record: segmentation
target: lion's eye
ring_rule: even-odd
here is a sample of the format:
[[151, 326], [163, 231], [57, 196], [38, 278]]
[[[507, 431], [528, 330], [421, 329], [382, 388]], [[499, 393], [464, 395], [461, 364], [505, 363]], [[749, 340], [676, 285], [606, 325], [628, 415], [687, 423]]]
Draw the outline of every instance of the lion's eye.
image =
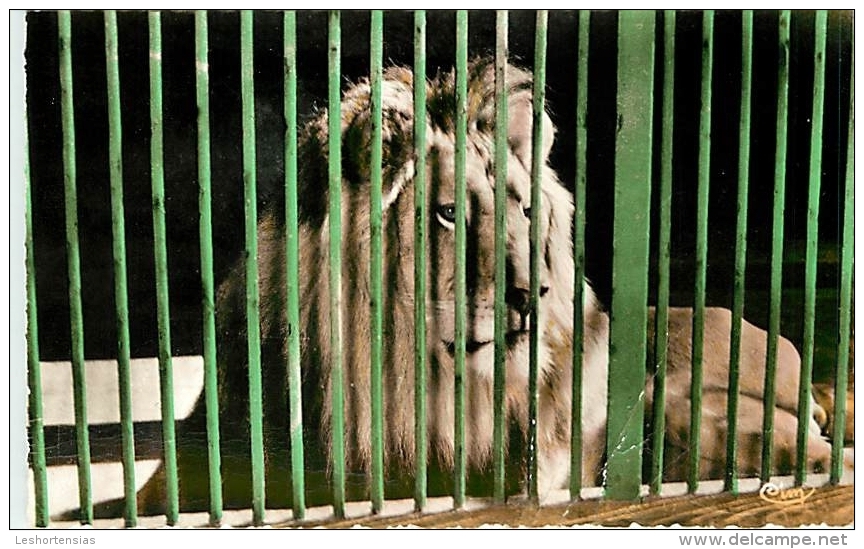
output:
[[455, 222], [456, 212], [455, 204], [442, 204], [437, 206], [436, 213], [439, 221], [443, 225], [449, 228], [452, 228]]
[[531, 207], [529, 206], [523, 208], [523, 214], [525, 217], [530, 219], [532, 211]]

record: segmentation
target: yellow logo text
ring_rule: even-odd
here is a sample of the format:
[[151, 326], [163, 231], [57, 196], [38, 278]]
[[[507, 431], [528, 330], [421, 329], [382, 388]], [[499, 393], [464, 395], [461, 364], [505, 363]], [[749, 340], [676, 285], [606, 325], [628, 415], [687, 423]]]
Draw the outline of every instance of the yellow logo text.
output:
[[815, 492], [815, 488], [811, 487], [798, 487], [782, 488], [770, 482], [765, 484], [760, 488], [759, 495], [761, 499], [768, 502], [784, 506], [796, 504], [802, 504]]

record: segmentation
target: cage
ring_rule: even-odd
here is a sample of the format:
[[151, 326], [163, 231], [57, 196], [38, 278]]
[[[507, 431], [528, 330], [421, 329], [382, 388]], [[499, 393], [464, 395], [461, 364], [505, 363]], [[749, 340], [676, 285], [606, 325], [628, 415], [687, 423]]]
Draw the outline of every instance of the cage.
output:
[[[322, 506], [335, 518], [383, 511], [386, 501], [409, 497], [417, 510], [470, 507], [475, 502], [629, 500], [674, 492], [676, 481], [691, 495], [715, 478], [731, 494], [791, 474], [793, 486], [840, 483], [853, 442], [845, 432], [851, 358], [854, 103], [851, 12], [695, 11], [505, 12], [459, 11], [30, 12], [27, 16], [27, 259], [30, 466], [36, 526], [117, 517], [128, 527], [155, 513], [172, 526], [187, 512], [206, 510], [215, 525], [229, 508], [251, 509], [253, 524], [308, 521], [306, 509]], [[582, 459], [595, 443], [581, 428], [598, 413], [603, 418], [602, 467], [593, 483]], [[811, 383], [831, 388], [821, 433], [811, 434]], [[568, 290], [549, 286], [557, 244], [567, 251]], [[548, 487], [550, 445], [553, 437], [568, 467], [552, 490]], [[547, 395], [556, 379], [566, 406], [549, 434]], [[452, 269], [448, 300], [412, 298], [438, 292], [438, 271]], [[831, 456], [813, 467], [807, 447], [828, 438]], [[445, 393], [453, 428], [442, 435], [436, 398]], [[567, 321], [551, 320], [555, 293], [569, 304]], [[608, 360], [607, 382], [598, 387], [587, 367]], [[417, 264], [401, 263], [393, 239]], [[489, 404], [480, 414], [477, 393], [484, 391]], [[715, 412], [729, 427], [711, 428]], [[56, 493], [75, 496], [52, 505]]]

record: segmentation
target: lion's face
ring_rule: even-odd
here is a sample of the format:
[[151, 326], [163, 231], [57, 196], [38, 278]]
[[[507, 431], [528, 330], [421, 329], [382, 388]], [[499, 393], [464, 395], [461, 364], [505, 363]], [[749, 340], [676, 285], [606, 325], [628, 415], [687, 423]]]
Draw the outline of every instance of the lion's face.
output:
[[[466, 235], [467, 247], [465, 267], [467, 292], [466, 369], [491, 378], [494, 354], [495, 244], [495, 178], [490, 135], [471, 135], [466, 154]], [[430, 135], [428, 160], [430, 243], [430, 271], [435, 274], [430, 281], [429, 341], [438, 363], [445, 366], [453, 363], [455, 351], [455, 281], [456, 271], [455, 252], [455, 144], [451, 134], [434, 130]], [[529, 328], [534, 316], [529, 309], [531, 188], [529, 170], [511, 152], [508, 167], [506, 209], [506, 298], [505, 339], [507, 347], [508, 375], [527, 379]], [[548, 294], [547, 269], [541, 260], [541, 302]], [[542, 223], [541, 240], [545, 240], [549, 223]]]
[[[469, 66], [466, 162], [466, 259], [464, 263], [467, 292], [466, 365], [469, 371], [491, 380], [494, 354], [495, 234], [495, 173], [494, 150], [495, 128], [494, 73], [492, 65], [482, 61]], [[448, 73], [427, 82], [426, 159], [427, 210], [427, 345], [438, 365], [449, 371], [455, 354], [455, 217], [456, 149], [454, 73]], [[514, 383], [527, 378], [530, 324], [536, 315], [529, 310], [530, 254], [532, 101], [530, 74], [514, 67], [508, 68], [508, 106], [506, 212], [506, 316], [505, 334], [509, 379]], [[382, 88], [383, 181], [385, 228], [385, 305], [405, 321], [413, 317], [409, 306], [416, 294], [413, 282], [414, 187], [416, 175], [414, 148], [413, 74], [406, 68], [390, 68], [385, 75]], [[348, 89], [342, 102], [344, 195], [349, 197], [343, 215], [367, 239], [371, 136], [370, 87], [366, 81]], [[550, 262], [570, 257], [569, 221], [573, 212], [570, 198], [546, 163], [555, 130], [550, 119], [544, 115], [543, 129], [541, 201], [540, 320], [541, 343], [545, 326], [542, 318], [550, 292]], [[555, 246], [548, 243], [554, 207], [560, 220]], [[404, 332], [404, 340], [413, 339], [413, 326], [403, 321], [393, 326], [394, 333]], [[362, 257], [347, 274], [350, 279], [366, 268], [367, 257]], [[353, 258], [357, 248], [345, 249]], [[570, 298], [558, 291], [558, 300]]]

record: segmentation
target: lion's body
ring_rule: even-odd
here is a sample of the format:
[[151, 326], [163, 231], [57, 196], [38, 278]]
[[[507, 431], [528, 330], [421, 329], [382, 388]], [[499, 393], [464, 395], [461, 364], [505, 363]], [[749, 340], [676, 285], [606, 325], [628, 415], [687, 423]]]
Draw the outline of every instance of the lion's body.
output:
[[[702, 367], [699, 477], [703, 479], [722, 479], [725, 473], [727, 436], [730, 345], [732, 322], [731, 310], [719, 308], [706, 308]], [[665, 481], [675, 481], [688, 479], [690, 426], [693, 314], [692, 308], [669, 308], [668, 339], [665, 444]], [[743, 319], [740, 328], [741, 335], [737, 423], [737, 471], [743, 478], [761, 475], [764, 392], [768, 333]], [[777, 342], [775, 404], [773, 408], [772, 467], [773, 474], [791, 474], [796, 460], [796, 451], [801, 359], [789, 339], [780, 337]], [[807, 419], [806, 439], [807, 447], [807, 471], [826, 472], [830, 462], [831, 444], [821, 436], [821, 425], [825, 420], [825, 412], [807, 392], [810, 413]], [[654, 375], [648, 378], [646, 393], [646, 409], [650, 409], [653, 399]], [[654, 311], [649, 316], [649, 341], [654, 339]], [[653, 353], [649, 353], [649, 364], [654, 362]]]

